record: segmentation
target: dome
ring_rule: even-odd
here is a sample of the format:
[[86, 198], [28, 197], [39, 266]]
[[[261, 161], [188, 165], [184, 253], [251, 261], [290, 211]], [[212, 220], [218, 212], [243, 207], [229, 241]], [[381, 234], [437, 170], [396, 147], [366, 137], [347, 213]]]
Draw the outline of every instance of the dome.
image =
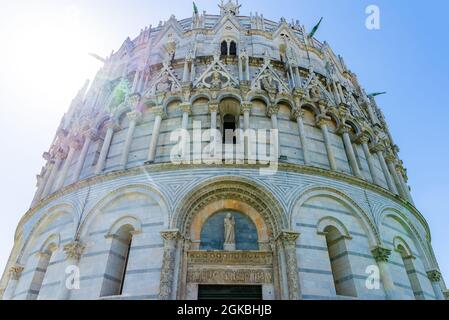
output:
[[[44, 155], [46, 163], [38, 177], [37, 190], [31, 206], [19, 223], [14, 246], [0, 285], [4, 299], [184, 299], [253, 297], [267, 299], [441, 299], [444, 286], [430, 242], [430, 230], [424, 218], [414, 205], [407, 182], [407, 175], [383, 114], [372, 95], [368, 96], [341, 56], [335, 54], [327, 43], [318, 41], [298, 22], [272, 21], [259, 14], [240, 16], [240, 4], [230, 0], [219, 5], [219, 14], [199, 13], [196, 7], [192, 17], [180, 20], [173, 16], [159, 25], [146, 27], [133, 39], [127, 38], [119, 49], [104, 60], [104, 65], [90, 84], [86, 83], [76, 96], [62, 119], [53, 142]], [[74, 279], [69, 286], [66, 281], [68, 266]]]

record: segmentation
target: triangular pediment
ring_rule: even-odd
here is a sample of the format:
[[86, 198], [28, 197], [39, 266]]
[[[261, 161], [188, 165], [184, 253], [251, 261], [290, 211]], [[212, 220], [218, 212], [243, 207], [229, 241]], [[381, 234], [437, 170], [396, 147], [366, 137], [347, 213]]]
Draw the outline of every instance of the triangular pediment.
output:
[[236, 32], [236, 33], [241, 31], [243, 27], [242, 26], [235, 16], [228, 14], [226, 14], [219, 19], [215, 25], [213, 29], [217, 33], [222, 30], [224, 30], [228, 32], [232, 32], [232, 31]]
[[314, 73], [312, 69], [309, 76], [303, 84], [302, 82], [302, 87], [308, 98], [313, 100], [315, 99], [320, 100], [318, 99], [323, 99], [327, 100], [330, 104], [335, 105], [336, 105], [336, 102], [334, 96], [328, 92], [328, 91], [317, 77], [315, 73]]
[[173, 39], [181, 39], [183, 36], [184, 31], [182, 27], [173, 15], [165, 24], [162, 29], [163, 30], [160, 30], [155, 40], [154, 41], [153, 45], [156, 45], [161, 42], [162, 39], [171, 34]]
[[267, 91], [270, 97], [274, 97], [272, 96], [279, 93], [289, 93], [290, 89], [288, 85], [279, 75], [273, 68], [268, 58], [266, 56], [264, 65], [260, 69], [254, 78], [251, 84], [251, 90], [263, 90]]
[[167, 62], [164, 62], [163, 67], [159, 72], [157, 76], [151, 81], [150, 85], [144, 94], [145, 97], [149, 97], [154, 96], [158, 93], [167, 92], [180, 92], [182, 88], [181, 84], [177, 76]]
[[217, 89], [229, 87], [238, 87], [239, 83], [238, 79], [233, 76], [226, 68], [220, 60], [218, 55], [215, 55], [213, 61], [199, 77], [195, 81], [193, 85], [196, 88], [200, 88]]

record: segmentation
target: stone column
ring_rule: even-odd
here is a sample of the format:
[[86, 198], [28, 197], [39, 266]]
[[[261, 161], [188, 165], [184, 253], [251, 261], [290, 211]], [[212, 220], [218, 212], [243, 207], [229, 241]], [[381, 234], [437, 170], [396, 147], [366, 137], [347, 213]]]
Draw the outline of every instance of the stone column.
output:
[[406, 176], [406, 172], [402, 165], [400, 164], [399, 163], [396, 167], [396, 171], [399, 179], [399, 181], [410, 203], [414, 204], [413, 199], [411, 195], [409, 187], [406, 182], [404, 177]]
[[395, 186], [387, 167], [383, 153], [385, 149], [385, 147], [381, 144], [376, 144], [371, 147], [371, 151], [376, 154], [379, 160], [382, 170], [383, 173], [388, 186], [388, 189], [393, 193], [397, 194], [397, 191]]
[[427, 275], [430, 281], [437, 300], [445, 300], [442, 289], [440, 285], [441, 278], [441, 274], [440, 271], [435, 269], [436, 270], [433, 270], [427, 271]]
[[376, 171], [374, 163], [371, 152], [370, 152], [368, 144], [369, 140], [369, 137], [365, 134], [362, 133], [357, 139], [357, 143], [361, 145], [364, 152], [365, 157], [367, 161], [372, 180], [374, 184], [381, 185], [381, 183], [376, 173]]
[[183, 83], [185, 83], [189, 81], [189, 60], [186, 58], [184, 62], [183, 78], [182, 78]]
[[388, 153], [386, 157], [385, 156], [385, 160], [389, 169], [390, 173], [392, 177], [399, 195], [404, 199], [406, 200], [408, 199], [407, 195], [403, 189], [396, 170], [396, 162], [397, 162], [396, 158], [392, 153]]
[[24, 268], [23, 266], [19, 265], [13, 265], [9, 270], [9, 274], [10, 278], [4, 293], [3, 294], [3, 300], [12, 300], [14, 296], [15, 290], [19, 281], [22, 272]]
[[351, 169], [354, 175], [361, 179], [363, 179], [363, 177], [360, 171], [354, 151], [353, 147], [349, 133], [350, 131], [350, 127], [344, 124], [339, 128], [338, 132], [342, 135], [344, 145]]
[[[213, 141], [214, 145], [218, 142], [219, 143], [221, 143], [221, 141], [217, 141], [216, 132], [217, 134], [216, 128], [217, 130], [217, 114], [219, 107], [218, 103], [213, 102], [215, 103], [209, 103], [210, 121], [211, 125], [210, 126], [211, 131], [210, 132], [210, 143], [211, 147]], [[215, 146], [210, 150], [210, 153], [212, 157], [215, 151]]]
[[65, 300], [69, 299], [72, 288], [68, 288], [67, 283], [66, 284], [68, 274], [66, 273], [66, 269], [71, 266], [77, 267], [80, 259], [85, 248], [85, 247], [80, 241], [74, 241], [65, 245], [64, 245], [63, 249], [66, 255], [66, 259], [64, 265], [63, 263], [64, 269], [62, 272], [63, 276], [61, 280], [60, 287], [58, 294], [58, 300]]
[[95, 174], [100, 174], [104, 169], [106, 162], [107, 155], [109, 150], [113, 135], [114, 132], [117, 126], [112, 120], [111, 120], [106, 123], [106, 127], [107, 129], [106, 133], [100, 153], [99, 157], [95, 171]]
[[66, 179], [68, 171], [70, 167], [74, 157], [75, 153], [79, 148], [80, 146], [79, 141], [75, 139], [71, 141], [70, 140], [68, 153], [63, 165], [63, 166], [59, 175], [59, 178], [55, 188], [56, 190], [64, 186], [64, 183]]
[[328, 129], [327, 122], [330, 118], [326, 116], [318, 116], [317, 120], [317, 124], [321, 129], [323, 136], [326, 149], [329, 163], [331, 170], [337, 171], [337, 167], [332, 147], [329, 135]]
[[47, 182], [42, 195], [42, 198], [44, 198], [50, 194], [53, 189], [53, 187], [57, 174], [59, 168], [63, 159], [64, 159], [65, 155], [62, 153], [58, 153], [53, 160], [49, 160], [51, 161], [51, 170], [50, 175]]
[[283, 230], [279, 237], [283, 246], [285, 257], [286, 269], [288, 286], [289, 298], [291, 300], [298, 300], [300, 296], [300, 292], [298, 270], [298, 266], [296, 254], [296, 242], [299, 236], [298, 232], [287, 230]]
[[275, 145], [274, 147], [277, 152], [278, 157], [278, 159], [281, 155], [280, 136], [278, 127], [278, 123], [277, 114], [279, 110], [279, 107], [277, 106], [271, 106], [268, 111], [267, 115], [271, 118], [272, 128], [273, 129], [278, 131], [277, 137], [277, 141], [274, 141]]
[[242, 108], [241, 108], [244, 118], [244, 129], [245, 131], [249, 129], [250, 127], [250, 114], [252, 107], [252, 102], [246, 101], [242, 103]]
[[294, 112], [294, 116], [296, 119], [298, 127], [299, 132], [299, 136], [303, 153], [304, 161], [305, 165], [311, 165], [311, 161], [309, 152], [308, 147], [307, 138], [306, 134], [303, 120], [304, 116], [304, 112], [300, 109], [296, 109]]
[[378, 246], [371, 251], [374, 258], [379, 268], [380, 276], [380, 280], [381, 278], [383, 284], [387, 299], [390, 300], [397, 300], [399, 299], [390, 271], [388, 267], [388, 261], [391, 254], [391, 250]]
[[175, 266], [177, 243], [180, 236], [179, 230], [174, 229], [172, 230], [166, 230], [161, 232], [161, 235], [164, 241], [164, 249], [162, 265], [160, 281], [159, 296], [159, 300], [170, 300], [174, 299], [173, 293]]
[[153, 128], [151, 140], [148, 154], [147, 161], [149, 163], [153, 163], [155, 159], [156, 152], [157, 146], [160, 130], [160, 128], [162, 120], [165, 116], [165, 114], [162, 106], [157, 106], [159, 107], [153, 107], [152, 111], [155, 115], [154, 123]]
[[122, 169], [125, 169], [128, 161], [129, 153], [135, 129], [142, 116], [141, 112], [137, 111], [132, 111], [126, 114], [129, 120], [129, 125], [126, 137], [124, 144], [120, 161], [120, 165]]
[[96, 139], [96, 134], [94, 130], [90, 129], [84, 133], [84, 143], [74, 171], [73, 179], [73, 183], [79, 180], [85, 161], [91, 142]]
[[[180, 107], [182, 111], [182, 124], [183, 134], [187, 133], [189, 128], [189, 117], [191, 114], [191, 104], [189, 103], [181, 103]], [[188, 137], [183, 137], [184, 145], [183, 147], [182, 145], [182, 152], [180, 152], [180, 155], [182, 155], [188, 159], [189, 157], [190, 150], [189, 149], [190, 143], [190, 139], [186, 138]]]
[[243, 58], [241, 57], [238, 58], [238, 63], [239, 79], [240, 81], [244, 80], [243, 75], [243, 60], [242, 62]]
[[44, 170], [44, 171], [43, 175], [38, 175], [37, 178], [37, 189], [34, 197], [32, 201], [32, 205], [33, 205], [39, 201], [42, 197], [42, 195], [46, 186], [51, 172], [52, 166], [51, 160], [50, 156], [48, 152], [45, 152], [43, 156], [46, 161], [47, 159], [47, 164]]

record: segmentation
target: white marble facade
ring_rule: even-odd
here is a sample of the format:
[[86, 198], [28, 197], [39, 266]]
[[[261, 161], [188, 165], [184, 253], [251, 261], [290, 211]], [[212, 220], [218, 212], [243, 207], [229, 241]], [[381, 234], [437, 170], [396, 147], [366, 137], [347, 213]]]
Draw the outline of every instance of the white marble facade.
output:
[[[22, 218], [16, 232], [15, 243], [0, 284], [2, 299], [197, 299], [200, 285], [260, 285], [263, 299], [443, 299], [446, 291], [431, 245], [429, 226], [414, 205], [407, 182], [407, 175], [384, 118], [373, 97], [367, 96], [354, 75], [328, 45], [310, 37], [300, 22], [270, 21], [261, 15], [241, 16], [238, 5], [230, 1], [220, 5], [220, 14], [194, 13], [190, 19], [177, 20], [174, 16], [160, 25], [147, 27], [134, 39], [127, 38], [120, 49], [109, 57], [93, 82], [83, 87], [64, 116], [49, 151], [44, 153], [46, 163], [38, 177], [37, 190], [30, 209]], [[249, 164], [244, 150], [243, 161], [204, 163], [197, 156], [210, 141], [207, 133], [194, 144], [196, 126], [200, 124], [203, 131], [212, 128], [223, 131], [230, 115], [235, 129], [278, 129], [279, 160], [275, 174], [261, 174], [262, 158]], [[233, 210], [248, 216], [257, 230], [257, 250], [204, 251], [200, 249], [202, 227], [209, 217], [222, 210]], [[172, 153], [177, 142], [169, 138], [180, 127], [192, 136], [179, 163], [174, 163]], [[68, 288], [65, 284], [72, 267], [79, 271], [79, 288]], [[378, 287], [368, 281], [372, 269], [378, 276]]]

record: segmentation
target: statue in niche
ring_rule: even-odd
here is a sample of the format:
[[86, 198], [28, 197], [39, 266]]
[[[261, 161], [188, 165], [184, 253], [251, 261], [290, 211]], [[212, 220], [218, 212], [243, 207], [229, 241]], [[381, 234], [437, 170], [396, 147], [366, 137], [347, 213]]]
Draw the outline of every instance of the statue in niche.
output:
[[225, 218], [224, 219], [224, 250], [231, 251], [236, 250], [235, 239], [235, 220], [231, 213], [227, 213]]

